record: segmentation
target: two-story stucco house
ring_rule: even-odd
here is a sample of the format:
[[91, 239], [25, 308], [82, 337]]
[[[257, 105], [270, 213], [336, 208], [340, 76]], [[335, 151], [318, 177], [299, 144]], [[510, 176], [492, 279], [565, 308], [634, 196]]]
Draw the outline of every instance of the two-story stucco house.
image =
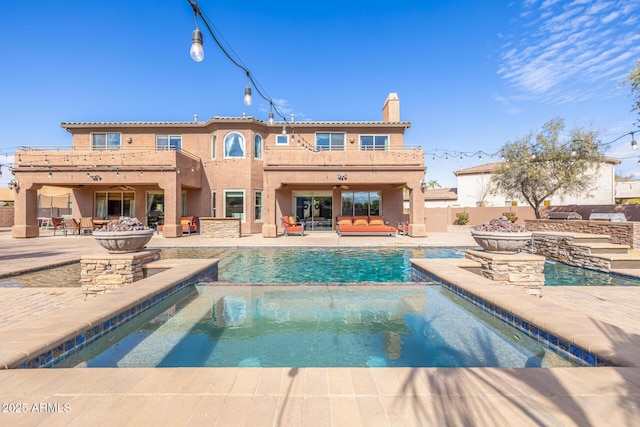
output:
[[307, 232], [335, 229], [335, 217], [339, 215], [382, 215], [392, 225], [403, 219], [403, 190], [409, 191], [409, 236], [425, 236], [424, 202], [421, 184], [426, 170], [423, 151], [418, 147], [405, 147], [404, 134], [411, 123], [400, 121], [399, 97], [393, 93], [384, 102], [381, 121], [363, 121], [265, 122], [252, 117], [214, 117], [207, 121], [177, 122], [131, 122], [61, 123], [71, 135], [72, 149], [40, 149], [24, 148], [16, 151], [15, 180], [20, 184], [15, 197], [15, 223], [12, 231], [13, 237], [33, 237], [39, 234], [37, 223], [37, 191], [44, 185], [72, 188], [71, 204], [74, 218], [134, 216], [151, 227], [161, 222], [164, 237], [182, 237], [181, 215], [217, 218], [240, 218], [242, 234], [261, 233], [265, 237], [275, 237], [282, 233], [279, 219], [284, 215], [294, 215], [307, 221]]
[[[457, 178], [457, 187], [455, 191], [449, 190], [426, 191], [425, 202], [425, 207], [444, 207], [448, 206], [465, 207], [472, 207], [483, 206], [492, 207], [518, 205], [527, 205], [526, 201], [518, 198], [514, 199], [509, 198], [504, 194], [495, 191], [492, 182], [492, 175], [499, 163], [493, 162], [462, 169], [453, 172]], [[545, 202], [550, 206], [580, 204], [584, 205], [589, 204], [603, 205], [615, 203], [615, 166], [621, 162], [616, 159], [606, 159], [598, 168], [589, 172], [591, 187], [590, 191], [579, 196], [569, 195], [562, 197], [555, 195]]]

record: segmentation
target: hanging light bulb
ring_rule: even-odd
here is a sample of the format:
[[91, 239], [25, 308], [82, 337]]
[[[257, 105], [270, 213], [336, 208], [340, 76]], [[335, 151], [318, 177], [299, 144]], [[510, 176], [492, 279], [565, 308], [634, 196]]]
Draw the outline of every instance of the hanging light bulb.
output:
[[635, 139], [634, 140], [634, 135], [632, 132], [631, 137], [632, 135], [631, 147], [634, 151], [638, 149], [638, 145]]
[[640, 158], [637, 163], [638, 166], [640, 166]]
[[197, 62], [201, 62], [204, 58], [203, 41], [202, 34], [198, 28], [196, 27], [192, 34], [192, 43], [190, 51], [190, 55], [193, 60]]
[[247, 106], [251, 106], [252, 102], [252, 98], [250, 85], [248, 83], [246, 87], [245, 86], [244, 99], [244, 104]]
[[269, 119], [268, 121], [269, 125], [273, 125], [274, 123], [274, 115], [272, 111], [269, 114]]
[[282, 131], [282, 135], [287, 135], [286, 126], [287, 125], [283, 125]]

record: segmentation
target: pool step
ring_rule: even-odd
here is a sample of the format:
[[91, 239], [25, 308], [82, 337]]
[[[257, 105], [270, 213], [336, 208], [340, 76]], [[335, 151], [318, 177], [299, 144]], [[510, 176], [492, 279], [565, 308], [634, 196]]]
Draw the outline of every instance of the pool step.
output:
[[628, 245], [615, 244], [606, 242], [602, 242], [588, 243], [581, 242], [579, 243], [574, 243], [574, 246], [588, 248], [591, 255], [606, 254], [628, 254], [629, 249], [630, 249]]
[[632, 254], [591, 254], [595, 258], [602, 259], [608, 261], [610, 265], [610, 269], [614, 270], [623, 269], [640, 269], [640, 256]]

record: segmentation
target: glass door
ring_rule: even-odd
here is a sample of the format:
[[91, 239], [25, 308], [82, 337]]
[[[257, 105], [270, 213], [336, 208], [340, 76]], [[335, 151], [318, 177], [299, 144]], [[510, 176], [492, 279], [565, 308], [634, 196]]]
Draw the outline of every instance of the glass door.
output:
[[332, 231], [332, 193], [330, 192], [293, 192], [293, 202], [295, 213], [299, 220], [304, 220], [306, 223], [305, 231]]

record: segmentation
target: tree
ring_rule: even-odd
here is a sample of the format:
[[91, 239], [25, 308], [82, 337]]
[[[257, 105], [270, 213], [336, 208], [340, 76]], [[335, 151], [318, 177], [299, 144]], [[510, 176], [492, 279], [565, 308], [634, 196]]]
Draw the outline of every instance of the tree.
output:
[[638, 111], [640, 114], [640, 58], [636, 62], [634, 69], [630, 70], [629, 74], [625, 80], [625, 83], [629, 85], [631, 89], [632, 96], [634, 97], [634, 102], [632, 107], [632, 111]]
[[440, 184], [439, 184], [437, 180], [430, 180], [427, 184], [427, 188], [430, 189], [442, 188]]
[[531, 133], [513, 142], [506, 142], [502, 148], [503, 161], [496, 169], [492, 180], [494, 184], [494, 193], [502, 192], [508, 197], [522, 197], [534, 210], [537, 219], [541, 218], [539, 209], [544, 201], [554, 195], [558, 196], [588, 194], [593, 182], [592, 177], [599, 168], [604, 159], [603, 148], [598, 139], [598, 132], [591, 130], [574, 129], [570, 132], [571, 140], [565, 144], [559, 141], [560, 134], [564, 129], [564, 119], [556, 118], [545, 123], [542, 129], [535, 135]]

